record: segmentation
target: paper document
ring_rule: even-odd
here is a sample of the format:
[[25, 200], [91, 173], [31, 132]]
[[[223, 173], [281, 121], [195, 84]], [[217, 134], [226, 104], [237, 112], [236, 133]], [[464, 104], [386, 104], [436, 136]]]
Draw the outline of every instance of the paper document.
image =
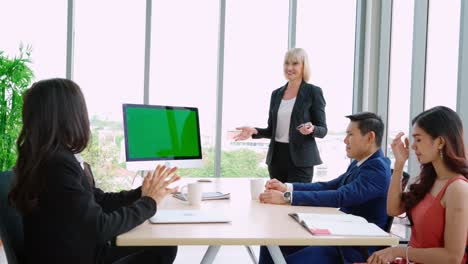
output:
[[[226, 199], [230, 199], [230, 193], [214, 192], [203, 192], [202, 196], [202, 200], [211, 200]], [[174, 193], [173, 196], [174, 197], [181, 200], [185, 201], [189, 200], [187, 198], [187, 194], [185, 193], [176, 192], [178, 193]]]
[[324, 235], [347, 236], [388, 236], [390, 235], [376, 225], [372, 223], [368, 223], [366, 219], [362, 217], [349, 214], [325, 214], [303, 213], [290, 213], [289, 215], [305, 227], [308, 231], [314, 235]]

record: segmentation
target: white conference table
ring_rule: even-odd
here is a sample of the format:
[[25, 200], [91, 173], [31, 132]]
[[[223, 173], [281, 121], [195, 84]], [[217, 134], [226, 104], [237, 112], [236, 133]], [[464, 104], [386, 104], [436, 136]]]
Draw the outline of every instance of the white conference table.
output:
[[[270, 252], [275, 263], [286, 263], [279, 249], [279, 245], [314, 246], [332, 245], [337, 246], [380, 246], [397, 245], [399, 241], [396, 236], [380, 237], [334, 236], [314, 236], [287, 214], [292, 212], [311, 213], [338, 214], [343, 213], [334, 208], [263, 204], [251, 199], [250, 192], [250, 178], [208, 178], [213, 182], [203, 183], [203, 191], [219, 191], [224, 193], [229, 192], [232, 197], [228, 200], [221, 200], [203, 201], [200, 207], [191, 206], [185, 202], [169, 196], [159, 205], [157, 209], [186, 209], [221, 210], [231, 219], [231, 223], [179, 224], [152, 224], [148, 221], [128, 232], [118, 236], [116, 242], [118, 246], [147, 246], [170, 245], [210, 245], [201, 263], [212, 263], [221, 245], [266, 245]], [[193, 178], [184, 178], [177, 185], [181, 185], [198, 180]]]

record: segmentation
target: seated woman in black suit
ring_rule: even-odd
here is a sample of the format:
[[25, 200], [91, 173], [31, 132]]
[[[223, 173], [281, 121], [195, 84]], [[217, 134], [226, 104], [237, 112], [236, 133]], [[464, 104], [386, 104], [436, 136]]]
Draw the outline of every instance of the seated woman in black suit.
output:
[[94, 188], [74, 155], [86, 148], [90, 137], [90, 129], [87, 110], [83, 95], [78, 85], [67, 79], [51, 79], [35, 83], [24, 95], [22, 116], [23, 126], [17, 142], [18, 158], [14, 171], [16, 175], [13, 187], [9, 195], [10, 202], [23, 214], [25, 250], [25, 263], [112, 263], [125, 257], [126, 263], [173, 263], [177, 252], [177, 247], [114, 247], [109, 241], [121, 234], [139, 225], [156, 213], [157, 206], [165, 196], [174, 191], [167, 186], [180, 178], [174, 174], [176, 168], [157, 167], [155, 171], [147, 174], [142, 186], [135, 190], [117, 193], [104, 193], [98, 189]]

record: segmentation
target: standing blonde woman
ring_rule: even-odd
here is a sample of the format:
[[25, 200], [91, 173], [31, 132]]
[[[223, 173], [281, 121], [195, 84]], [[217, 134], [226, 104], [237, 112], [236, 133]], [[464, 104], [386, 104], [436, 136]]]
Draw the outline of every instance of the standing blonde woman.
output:
[[275, 178], [282, 182], [311, 182], [313, 177], [313, 167], [322, 163], [315, 139], [316, 137], [323, 138], [327, 133], [325, 110], [325, 100], [320, 87], [307, 83], [310, 76], [310, 67], [306, 52], [299, 48], [293, 48], [286, 53], [284, 61], [284, 74], [288, 84], [273, 91], [271, 96], [267, 128], [241, 127], [237, 129], [242, 131], [235, 136], [235, 140], [244, 140], [250, 138], [267, 138], [271, 139], [266, 161], [271, 179]]

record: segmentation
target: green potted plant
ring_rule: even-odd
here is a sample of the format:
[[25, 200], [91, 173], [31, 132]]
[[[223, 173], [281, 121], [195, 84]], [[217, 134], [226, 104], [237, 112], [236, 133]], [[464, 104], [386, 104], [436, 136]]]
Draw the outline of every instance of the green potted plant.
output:
[[15, 164], [17, 156], [16, 140], [19, 134], [21, 127], [22, 97], [24, 92], [31, 84], [33, 77], [33, 73], [29, 66], [30, 62], [31, 46], [24, 48], [21, 44], [19, 50], [19, 55], [11, 58], [4, 54], [4, 52], [0, 50], [0, 172], [11, 169]]

